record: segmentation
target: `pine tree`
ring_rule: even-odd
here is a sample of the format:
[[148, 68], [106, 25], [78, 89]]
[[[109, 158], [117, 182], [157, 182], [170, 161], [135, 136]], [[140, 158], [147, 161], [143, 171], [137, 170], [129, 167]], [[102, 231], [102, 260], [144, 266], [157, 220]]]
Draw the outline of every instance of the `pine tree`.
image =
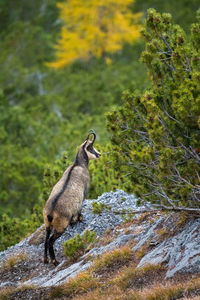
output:
[[153, 9], [149, 9], [143, 35], [146, 41], [146, 48], [142, 55], [142, 59], [147, 65], [152, 82], [152, 87], [142, 94], [136, 90], [134, 93], [124, 92], [124, 105], [119, 109], [108, 114], [108, 127], [112, 135], [115, 168], [128, 175], [131, 183], [132, 190], [140, 200], [150, 201], [158, 206], [174, 208], [180, 206], [199, 208], [200, 204], [200, 21], [200, 10], [198, 14], [198, 22], [191, 26], [191, 36], [187, 37], [183, 30], [177, 25], [173, 25], [169, 14], [159, 14]]

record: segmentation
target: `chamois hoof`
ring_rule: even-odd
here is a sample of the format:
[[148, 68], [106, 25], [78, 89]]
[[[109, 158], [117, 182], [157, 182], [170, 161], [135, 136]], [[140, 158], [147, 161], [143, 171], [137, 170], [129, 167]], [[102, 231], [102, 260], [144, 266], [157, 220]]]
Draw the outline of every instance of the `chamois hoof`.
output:
[[44, 264], [48, 264], [49, 262], [47, 257], [44, 257]]
[[55, 259], [53, 259], [52, 262], [55, 266], [59, 265], [59, 262]]
[[78, 217], [78, 221], [81, 222], [83, 221], [83, 215], [81, 213]]
[[74, 225], [78, 222], [73, 220], [73, 218], [70, 222], [70, 225], [73, 229]]

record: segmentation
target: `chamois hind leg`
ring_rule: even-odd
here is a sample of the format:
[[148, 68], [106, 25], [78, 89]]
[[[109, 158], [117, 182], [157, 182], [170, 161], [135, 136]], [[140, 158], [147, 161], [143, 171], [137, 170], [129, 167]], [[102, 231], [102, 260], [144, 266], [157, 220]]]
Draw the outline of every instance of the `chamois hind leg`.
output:
[[53, 246], [54, 242], [62, 235], [63, 231], [61, 232], [57, 232], [55, 228], [54, 231], [54, 233], [52, 235], [49, 240], [49, 252], [50, 258], [52, 263], [56, 266], [60, 263], [56, 260], [54, 251]]
[[47, 227], [46, 230], [46, 237], [45, 241], [44, 256], [44, 263], [47, 264], [48, 262], [48, 256], [47, 254], [49, 246], [49, 239], [51, 231], [50, 227]]
[[76, 215], [72, 215], [72, 217], [70, 221], [70, 225], [73, 227], [77, 222], [82, 222], [83, 220], [83, 216], [80, 210]]

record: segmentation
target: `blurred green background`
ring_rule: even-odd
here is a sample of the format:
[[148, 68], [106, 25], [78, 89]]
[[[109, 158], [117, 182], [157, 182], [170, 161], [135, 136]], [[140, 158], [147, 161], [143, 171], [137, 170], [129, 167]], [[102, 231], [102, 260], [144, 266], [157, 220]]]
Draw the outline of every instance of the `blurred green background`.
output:
[[[56, 0], [24, 0], [8, 1], [0, 0], [0, 140], [0, 211], [1, 231], [6, 231], [8, 224], [13, 220], [13, 230], [28, 218], [37, 223], [37, 212], [34, 216], [37, 204], [41, 207], [47, 197], [51, 185], [48, 180], [48, 170], [54, 170], [55, 160], [62, 159], [57, 163], [62, 169], [71, 161], [75, 158], [75, 151], [85, 138], [89, 129], [94, 129], [97, 134], [97, 143], [104, 147], [109, 141], [109, 135], [106, 129], [105, 113], [121, 105], [121, 97], [124, 90], [134, 90], [136, 86], [141, 91], [151, 85], [146, 68], [139, 60], [141, 53], [144, 48], [144, 43], [141, 39], [131, 45], [126, 44], [120, 51], [111, 55], [112, 63], [107, 65], [105, 60], [93, 58], [87, 62], [79, 61], [58, 70], [47, 67], [46, 63], [55, 60], [55, 52], [54, 47], [59, 36], [62, 24], [59, 18], [59, 11]], [[180, 24], [188, 34], [190, 25], [195, 19], [196, 11], [199, 7], [199, 1], [195, 0], [162, 0], [137, 0], [130, 6], [134, 13], [139, 12], [143, 13], [141, 24], [145, 18], [147, 9], [151, 7], [156, 9], [160, 12], [168, 12], [172, 14], [174, 22]], [[97, 196], [98, 192], [91, 194]], [[27, 233], [27, 228], [22, 234]], [[67, 154], [62, 155], [67, 150]], [[56, 174], [54, 180], [57, 180]]]

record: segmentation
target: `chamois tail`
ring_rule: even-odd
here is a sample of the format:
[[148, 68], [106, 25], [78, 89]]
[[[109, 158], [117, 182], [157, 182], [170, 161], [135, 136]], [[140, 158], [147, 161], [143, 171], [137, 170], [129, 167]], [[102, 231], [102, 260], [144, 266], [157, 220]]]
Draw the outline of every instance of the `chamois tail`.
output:
[[50, 223], [52, 222], [53, 218], [51, 215], [47, 215], [47, 218]]

